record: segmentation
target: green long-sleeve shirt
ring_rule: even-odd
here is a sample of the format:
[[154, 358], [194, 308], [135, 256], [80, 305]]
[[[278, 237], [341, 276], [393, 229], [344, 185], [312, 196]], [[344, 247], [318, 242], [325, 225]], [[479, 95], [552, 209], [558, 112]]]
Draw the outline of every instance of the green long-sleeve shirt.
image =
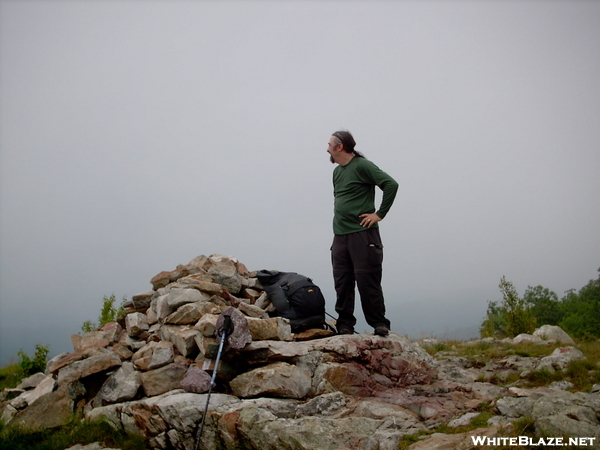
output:
[[[364, 158], [355, 156], [349, 163], [344, 166], [338, 165], [333, 172], [334, 200], [334, 211], [333, 228], [334, 234], [347, 234], [365, 230], [360, 224], [361, 219], [358, 217], [362, 214], [374, 212], [383, 219], [391, 208], [397, 192], [398, 184], [394, 179], [380, 169], [372, 162]], [[375, 209], [375, 185], [383, 190], [383, 197], [379, 210]], [[375, 223], [372, 227], [378, 227]]]

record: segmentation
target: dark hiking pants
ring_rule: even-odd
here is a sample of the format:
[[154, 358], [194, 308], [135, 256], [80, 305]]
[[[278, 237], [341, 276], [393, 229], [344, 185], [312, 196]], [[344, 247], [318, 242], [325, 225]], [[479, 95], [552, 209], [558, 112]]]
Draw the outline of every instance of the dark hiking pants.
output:
[[356, 323], [356, 319], [354, 315], [355, 299], [355, 287], [358, 287], [363, 311], [366, 321], [371, 327], [384, 326], [390, 329], [390, 322], [385, 316], [385, 309], [383, 293], [381, 285], [382, 274], [383, 248], [378, 228], [368, 228], [364, 231], [343, 235], [335, 235], [331, 249], [334, 281], [337, 298], [335, 308], [338, 315], [337, 327], [344, 325], [354, 327]]

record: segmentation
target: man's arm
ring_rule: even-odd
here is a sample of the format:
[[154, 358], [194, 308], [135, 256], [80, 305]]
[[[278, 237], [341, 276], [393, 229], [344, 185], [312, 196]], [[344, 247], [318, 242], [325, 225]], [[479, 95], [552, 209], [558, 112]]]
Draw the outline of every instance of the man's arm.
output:
[[395, 199], [399, 185], [393, 178], [374, 164], [372, 164], [370, 170], [370, 175], [375, 185], [377, 185], [383, 192], [382, 200], [379, 208], [375, 213], [379, 220], [383, 220], [390, 209]]

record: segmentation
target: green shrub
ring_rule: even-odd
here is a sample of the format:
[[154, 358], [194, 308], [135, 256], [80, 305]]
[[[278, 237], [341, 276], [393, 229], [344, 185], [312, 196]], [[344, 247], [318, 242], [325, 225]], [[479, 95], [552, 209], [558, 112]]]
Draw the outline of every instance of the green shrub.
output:
[[21, 351], [17, 352], [21, 363], [19, 363], [23, 377], [27, 377], [39, 372], [45, 372], [47, 362], [47, 358], [49, 351], [48, 347], [37, 344], [35, 347], [35, 353], [33, 358], [30, 358], [25, 352]]
[[124, 295], [120, 308], [116, 309], [114, 305], [116, 298], [114, 294], [110, 296], [103, 296], [103, 305], [98, 320], [97, 324], [89, 320], [84, 322], [81, 328], [81, 330], [85, 333], [94, 331], [111, 322], [115, 322], [123, 310], [123, 304], [128, 300]]
[[530, 333], [535, 330], [536, 320], [530, 307], [523, 298], [520, 298], [512, 283], [502, 276], [499, 286], [503, 299], [501, 306], [494, 302], [489, 302], [488, 305], [487, 315], [480, 328], [480, 333], [482, 337], [490, 337], [494, 336], [505, 337], [514, 337], [522, 333]]

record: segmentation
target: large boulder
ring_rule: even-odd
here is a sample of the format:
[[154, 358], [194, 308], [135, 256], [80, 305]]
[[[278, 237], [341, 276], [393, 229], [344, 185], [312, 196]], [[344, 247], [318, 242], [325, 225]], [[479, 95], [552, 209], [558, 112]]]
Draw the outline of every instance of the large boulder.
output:
[[284, 362], [279, 362], [255, 369], [240, 375], [232, 380], [230, 384], [234, 394], [239, 397], [244, 398], [263, 396], [269, 396], [300, 399], [305, 397], [308, 393], [311, 387], [311, 378], [310, 373], [306, 370]]
[[181, 364], [177, 363], [173, 363], [155, 370], [141, 373], [141, 381], [145, 394], [149, 397], [160, 395], [180, 387], [180, 384], [187, 372], [188, 368]]
[[537, 365], [536, 370], [546, 369], [552, 372], [566, 369], [570, 362], [580, 360], [585, 358], [585, 356], [581, 351], [574, 347], [561, 347], [555, 349], [552, 354], [541, 359], [540, 363]]
[[121, 365], [122, 361], [118, 355], [110, 351], [106, 351], [82, 360], [76, 361], [69, 365], [59, 370], [57, 380], [59, 384], [69, 383], [101, 372], [105, 372]]
[[576, 344], [574, 341], [563, 329], [558, 326], [548, 325], [543, 325], [534, 331], [534, 336], [537, 336], [546, 341], [552, 341], [564, 345], [572, 346]]
[[141, 383], [141, 376], [140, 372], [136, 371], [134, 365], [130, 362], [124, 362], [121, 367], [111, 374], [101, 388], [99, 394], [102, 399], [105, 403], [118, 403], [132, 400], [138, 393]]
[[77, 400], [85, 395], [85, 387], [78, 381], [68, 383], [64, 383], [55, 390], [45, 394], [32, 403], [26, 408], [18, 412], [8, 423], [9, 426], [14, 426], [33, 431], [59, 427], [67, 424], [72, 420]]

